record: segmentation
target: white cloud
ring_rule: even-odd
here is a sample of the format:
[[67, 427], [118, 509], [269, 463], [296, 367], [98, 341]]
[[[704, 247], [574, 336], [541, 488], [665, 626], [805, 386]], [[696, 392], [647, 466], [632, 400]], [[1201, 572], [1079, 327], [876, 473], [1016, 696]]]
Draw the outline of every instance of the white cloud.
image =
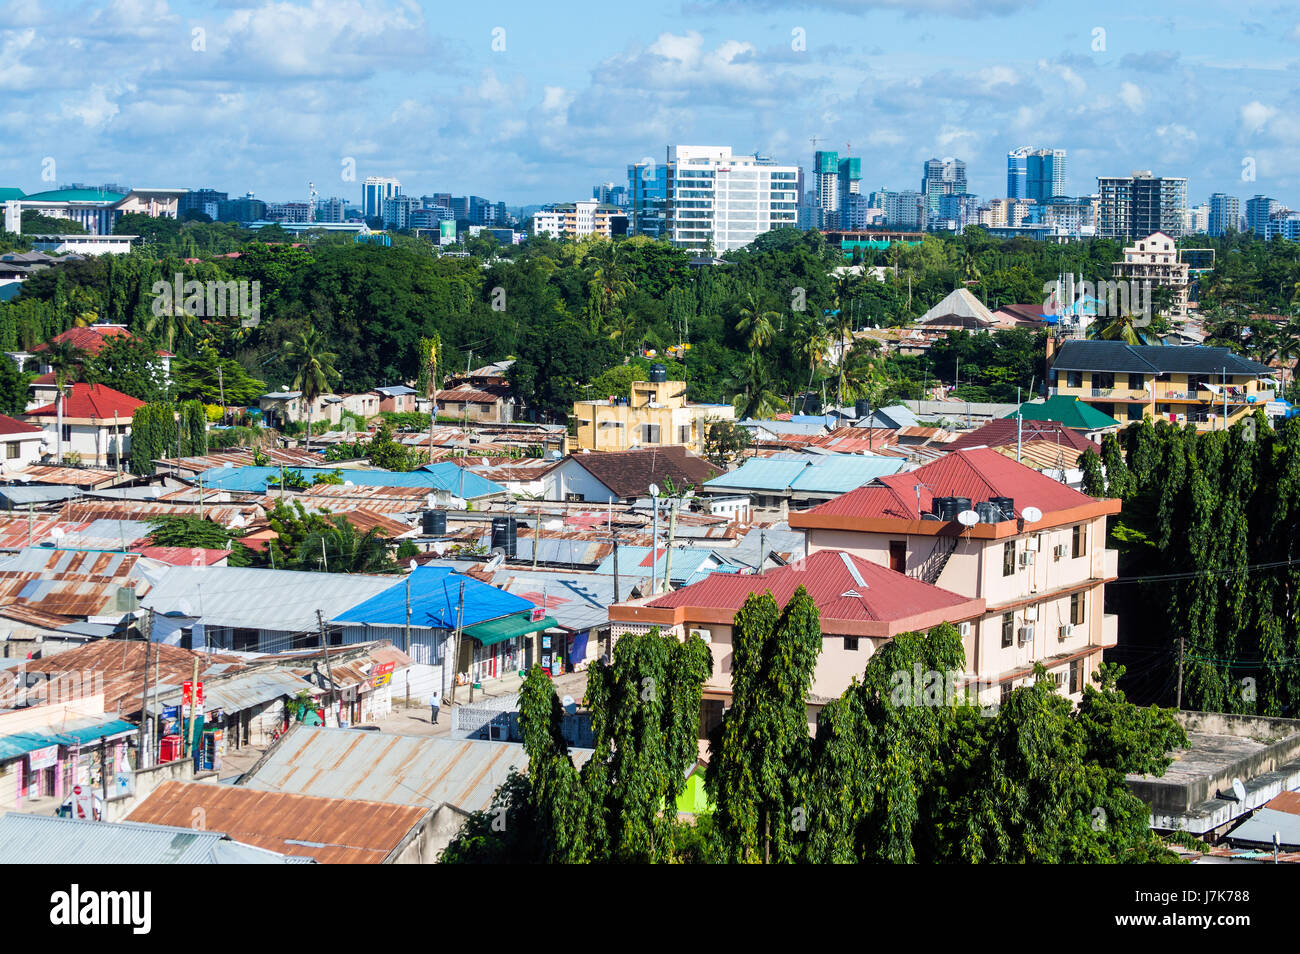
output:
[[1121, 85], [1119, 93], [1120, 100], [1134, 113], [1139, 113], [1143, 111], [1145, 103], [1145, 97], [1142, 89], [1132, 82], [1125, 81]]
[[1262, 131], [1269, 121], [1278, 114], [1278, 110], [1256, 100], [1241, 106], [1240, 111], [1240, 120], [1242, 128], [1248, 133], [1254, 133]]

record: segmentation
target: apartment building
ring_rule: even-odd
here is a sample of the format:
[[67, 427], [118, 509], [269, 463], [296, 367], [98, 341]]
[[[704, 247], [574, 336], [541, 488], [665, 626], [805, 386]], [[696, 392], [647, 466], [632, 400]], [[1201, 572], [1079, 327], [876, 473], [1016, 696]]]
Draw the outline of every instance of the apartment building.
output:
[[619, 228], [619, 220], [625, 220], [625, 212], [616, 206], [599, 202], [593, 199], [567, 203], [557, 204], [533, 214], [533, 235], [547, 234], [554, 238], [580, 239], [593, 234], [609, 238], [626, 230]]
[[1098, 177], [1099, 195], [1097, 234], [1102, 237], [1137, 238], [1159, 231], [1177, 239], [1183, 234], [1187, 179], [1179, 177], [1156, 177], [1148, 170], [1141, 170], [1124, 177]]
[[1163, 232], [1156, 232], [1124, 248], [1124, 260], [1113, 263], [1113, 276], [1123, 281], [1150, 282], [1150, 288], [1166, 287], [1173, 293], [1169, 317], [1185, 318], [1187, 314], [1189, 279], [1189, 265], [1181, 260], [1181, 255], [1173, 238]]
[[1116, 618], [1103, 611], [1104, 585], [1117, 575], [1117, 551], [1105, 549], [1106, 517], [1119, 511], [1121, 501], [1091, 498], [988, 447], [955, 451], [914, 471], [888, 476], [813, 509], [789, 514], [790, 528], [804, 530], [809, 559], [826, 550], [838, 551], [891, 570], [897, 575], [956, 595], [972, 603], [950, 606], [944, 619], [961, 625], [969, 684], [984, 704], [993, 703], [1032, 677], [1034, 666], [1041, 663], [1065, 694], [1077, 701], [1106, 648], [1116, 645]]
[[367, 219], [383, 215], [385, 201], [401, 193], [401, 182], [395, 178], [371, 176], [365, 179], [363, 183], [363, 215]]
[[1238, 197], [1220, 193], [1215, 193], [1210, 196], [1209, 207], [1208, 234], [1212, 237], [1221, 237], [1231, 231], [1237, 231], [1240, 227], [1240, 202]]
[[1121, 341], [1091, 340], [1066, 340], [1050, 358], [1051, 366], [1048, 377], [1050, 395], [1072, 396], [1121, 421], [1140, 421], [1146, 416], [1179, 424], [1193, 423], [1199, 430], [1222, 429], [1265, 406], [1274, 399], [1272, 369], [1222, 348], [1197, 346], [1134, 346]]
[[715, 420], [735, 420], [732, 405], [688, 403], [685, 398], [686, 383], [682, 381], [667, 381], [664, 366], [656, 365], [651, 368], [649, 382], [632, 382], [630, 398], [625, 401], [611, 397], [603, 400], [576, 401], [572, 412], [577, 424], [577, 446], [584, 450], [602, 451], [673, 445], [682, 445], [697, 453], [703, 453], [708, 423]]
[[734, 155], [730, 146], [669, 146], [667, 162], [665, 228], [673, 245], [699, 253], [711, 248], [716, 254], [742, 247], [774, 228], [797, 226], [799, 167], [779, 165], [767, 157]]

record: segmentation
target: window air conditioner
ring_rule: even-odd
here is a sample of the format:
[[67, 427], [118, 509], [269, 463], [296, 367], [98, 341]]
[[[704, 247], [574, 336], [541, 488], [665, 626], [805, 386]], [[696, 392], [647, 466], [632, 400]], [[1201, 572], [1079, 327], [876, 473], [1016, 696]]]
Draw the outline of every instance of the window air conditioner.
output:
[[1038, 613], [1038, 608], [1035, 606], [1027, 606], [1024, 611], [1024, 618], [1028, 621], [1036, 621]]
[[1059, 629], [1059, 638], [1063, 640], [1073, 635], [1074, 629], [1074, 624], [1070, 623], [1066, 623], [1061, 625]]
[[1019, 641], [1022, 645], [1032, 641], [1034, 637], [1034, 623], [1027, 623], [1019, 628]]
[[958, 623], [958, 628], [960, 636], [965, 637], [969, 635], [971, 631], [971, 625], [969, 621], [965, 622]]
[[1037, 535], [1030, 536], [1025, 539], [1025, 550], [1033, 552], [1039, 550], [1039, 539]]
[[1055, 546], [1053, 551], [1054, 559], [1058, 561], [1064, 558], [1068, 548], [1063, 544], [1059, 545]]
[[1033, 565], [1035, 561], [1035, 554], [1031, 551], [1026, 551], [1020, 554], [1019, 562], [1021, 567], [1027, 567]]
[[711, 643], [711, 634], [709, 630], [693, 629], [690, 632], [690, 636], [694, 637], [698, 637], [706, 643]]

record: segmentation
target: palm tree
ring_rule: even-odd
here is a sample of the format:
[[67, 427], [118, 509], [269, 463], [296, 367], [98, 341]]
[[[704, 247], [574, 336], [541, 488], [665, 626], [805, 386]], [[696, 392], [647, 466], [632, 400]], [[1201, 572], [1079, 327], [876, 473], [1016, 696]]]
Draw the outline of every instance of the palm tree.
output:
[[776, 412], [789, 411], [789, 406], [773, 388], [769, 369], [758, 352], [751, 352], [743, 363], [740, 372], [727, 383], [738, 392], [732, 402], [738, 419], [772, 417]]
[[1108, 323], [1094, 322], [1089, 325], [1088, 332], [1090, 337], [1095, 337], [1106, 340], [1122, 340], [1131, 345], [1141, 345], [1142, 341], [1136, 330], [1134, 313], [1116, 315]]
[[62, 463], [63, 423], [63, 408], [66, 388], [81, 378], [84, 363], [88, 357], [87, 353], [67, 340], [48, 342], [43, 358], [44, 362], [51, 367], [55, 375], [56, 393], [57, 463]]
[[814, 317], [810, 317], [803, 326], [797, 346], [797, 353], [808, 363], [810, 370], [808, 387], [811, 388], [816, 369], [825, 359], [830, 350], [831, 340], [826, 326]]
[[177, 339], [187, 341], [194, 338], [196, 321], [185, 309], [183, 302], [173, 301], [160, 307], [161, 315], [151, 309], [146, 313], [145, 324], [146, 333], [160, 341], [167, 351], [174, 352]]
[[310, 440], [312, 432], [314, 403], [323, 394], [327, 393], [330, 385], [342, 376], [333, 366], [339, 355], [327, 351], [323, 335], [309, 326], [297, 338], [286, 342], [284, 347], [286, 360], [295, 370], [293, 389], [300, 391], [307, 406], [308, 424], [306, 448], [310, 452]]
[[373, 527], [363, 533], [342, 515], [336, 515], [329, 518], [332, 528], [315, 530], [307, 535], [298, 549], [295, 561], [302, 570], [318, 566], [331, 572], [352, 573], [377, 573], [393, 569], [393, 563], [388, 554], [388, 541], [378, 528]]
[[770, 344], [774, 335], [773, 320], [781, 317], [779, 313], [771, 310], [763, 311], [755, 295], [751, 292], [747, 297], [745, 305], [739, 311], [740, 317], [736, 325], [736, 330], [746, 337], [747, 346], [752, 351], [760, 350]]

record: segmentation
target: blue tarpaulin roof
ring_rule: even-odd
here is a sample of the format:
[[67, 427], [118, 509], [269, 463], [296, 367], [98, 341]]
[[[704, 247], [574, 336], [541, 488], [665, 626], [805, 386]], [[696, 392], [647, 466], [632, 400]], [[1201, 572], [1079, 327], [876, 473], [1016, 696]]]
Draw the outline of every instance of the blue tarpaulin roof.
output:
[[[406, 487], [440, 491], [468, 499], [506, 493], [506, 488], [450, 462], [441, 462], [408, 472], [377, 470], [337, 469], [343, 481], [358, 486]], [[213, 468], [203, 472], [201, 479], [204, 487], [231, 491], [261, 493], [268, 491], [268, 480], [279, 480], [281, 467], [248, 467]], [[317, 474], [331, 474], [336, 468], [286, 468], [284, 474], [297, 470], [309, 483]]]
[[0, 761], [9, 760], [35, 750], [54, 745], [67, 746], [92, 743], [105, 736], [110, 737], [136, 731], [137, 727], [126, 721], [114, 718], [91, 718], [77, 722], [57, 732], [48, 728], [14, 733], [0, 737]]
[[[410, 575], [411, 626], [452, 630], [456, 626], [460, 586], [463, 581], [465, 587], [463, 625], [467, 626], [532, 609], [535, 604], [531, 601], [504, 591], [473, 578], [456, 573], [449, 567], [418, 567]], [[333, 622], [379, 625], [404, 625], [406, 621], [406, 581], [402, 582], [334, 617]]]

